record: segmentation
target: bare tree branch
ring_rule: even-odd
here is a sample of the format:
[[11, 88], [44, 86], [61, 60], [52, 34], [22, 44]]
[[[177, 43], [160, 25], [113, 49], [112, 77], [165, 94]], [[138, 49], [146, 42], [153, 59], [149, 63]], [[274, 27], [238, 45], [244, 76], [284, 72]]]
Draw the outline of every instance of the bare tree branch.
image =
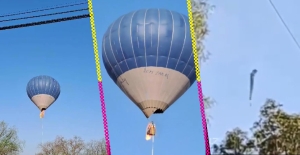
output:
[[71, 139], [65, 139], [64, 137], [58, 136], [55, 140], [51, 142], [47, 142], [39, 145], [41, 152], [36, 155], [107, 155], [106, 151], [105, 142], [104, 140], [98, 141], [93, 141], [86, 143], [84, 143], [84, 142], [80, 137], [76, 136]]

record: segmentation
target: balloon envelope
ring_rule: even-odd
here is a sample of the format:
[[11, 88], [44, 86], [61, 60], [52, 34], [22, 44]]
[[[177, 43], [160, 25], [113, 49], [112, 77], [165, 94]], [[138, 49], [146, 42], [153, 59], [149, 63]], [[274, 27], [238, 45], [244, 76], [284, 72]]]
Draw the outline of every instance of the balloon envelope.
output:
[[143, 112], [148, 119], [153, 113], [162, 113], [170, 106], [192, 85], [196, 78], [195, 74], [193, 57], [191, 40], [188, 19], [185, 15], [173, 11], [162, 9], [142, 9], [126, 14], [122, 16], [112, 23], [104, 35], [102, 45], [102, 55], [105, 67], [109, 75], [120, 88]]
[[60, 86], [58, 82], [53, 78], [49, 76], [41, 75], [43, 76], [38, 76], [33, 78], [28, 82], [26, 90], [28, 96], [35, 105], [41, 110], [46, 110], [52, 104], [56, 101], [60, 94]]

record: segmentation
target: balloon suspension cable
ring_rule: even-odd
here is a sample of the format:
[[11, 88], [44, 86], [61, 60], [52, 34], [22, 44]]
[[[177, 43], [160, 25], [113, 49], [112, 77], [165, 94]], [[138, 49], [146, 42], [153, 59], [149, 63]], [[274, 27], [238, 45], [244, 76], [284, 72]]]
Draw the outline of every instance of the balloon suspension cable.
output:
[[43, 122], [44, 124], [43, 120], [45, 113], [45, 109], [42, 109], [40, 113], [41, 123], [41, 131], [42, 129], [41, 133], [41, 137], [42, 135], [41, 140], [42, 142], [41, 143], [43, 146], [43, 136], [44, 132], [43, 134], [44, 127]]
[[154, 155], [154, 135], [152, 138], [152, 155]]
[[43, 127], [44, 129], [43, 124], [43, 118], [41, 118], [41, 136], [42, 134], [41, 139], [41, 143], [43, 146]]

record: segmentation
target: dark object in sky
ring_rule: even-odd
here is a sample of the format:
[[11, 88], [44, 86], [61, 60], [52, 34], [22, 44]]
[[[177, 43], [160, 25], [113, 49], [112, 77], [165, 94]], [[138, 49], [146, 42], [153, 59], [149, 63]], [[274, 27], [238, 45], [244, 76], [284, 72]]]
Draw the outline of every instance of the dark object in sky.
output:
[[257, 70], [255, 69], [251, 72], [250, 77], [250, 93], [249, 100], [253, 99], [252, 98], [252, 94], [254, 85], [254, 77], [257, 72]]

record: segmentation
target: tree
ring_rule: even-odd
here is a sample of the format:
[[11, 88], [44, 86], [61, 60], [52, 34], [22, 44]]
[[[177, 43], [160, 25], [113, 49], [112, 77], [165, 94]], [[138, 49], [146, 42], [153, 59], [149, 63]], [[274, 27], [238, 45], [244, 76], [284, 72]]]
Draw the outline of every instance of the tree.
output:
[[85, 153], [83, 154], [88, 155], [106, 155], [106, 149], [105, 140], [101, 140], [103, 141], [92, 141], [86, 144]]
[[194, 23], [194, 30], [197, 44], [197, 48], [198, 54], [200, 61], [204, 61], [205, 62], [208, 58], [210, 54], [208, 51], [205, 54], [204, 51], [205, 47], [204, 46], [203, 41], [208, 33], [209, 32], [208, 29], [207, 21], [209, 12], [215, 7], [207, 2], [207, 0], [192, 0], [192, 11]]
[[260, 117], [259, 121], [255, 122], [253, 128], [254, 136], [257, 141], [257, 145], [260, 154], [270, 155], [289, 154], [300, 154], [300, 139], [298, 138], [300, 135], [300, 114], [289, 114], [282, 109], [283, 105], [278, 103], [274, 100], [268, 99], [262, 107], [260, 111]]
[[[206, 0], [192, 0], [192, 12], [194, 23], [194, 30], [197, 44], [197, 48], [199, 60], [200, 60], [199, 64], [199, 66], [201, 61], [205, 62], [208, 58], [210, 54], [209, 52], [204, 53], [204, 46], [203, 41], [208, 33], [208, 27], [207, 22], [209, 11], [215, 6], [210, 5]], [[206, 119], [209, 124], [211, 116], [207, 113], [207, 110], [211, 108], [215, 102], [216, 101], [209, 97], [204, 97], [205, 110], [206, 114]]]
[[213, 152], [216, 153], [223, 155], [238, 155], [249, 154], [253, 153], [253, 149], [255, 148], [254, 143], [254, 142], [252, 139], [248, 138], [247, 132], [240, 130], [242, 129], [236, 128], [232, 130], [227, 132], [224, 140], [223, 141], [220, 145], [214, 144], [213, 147]]
[[206, 115], [206, 120], [208, 123], [209, 124], [210, 123], [210, 119], [213, 118], [209, 115], [208, 110], [209, 109], [216, 103], [216, 101], [210, 97], [204, 97], [203, 100], [205, 108], [205, 113], [206, 113], [205, 117]]
[[[253, 126], [250, 130], [252, 131], [252, 139], [248, 138], [244, 131], [237, 129], [230, 132], [225, 136], [225, 140], [221, 144], [217, 144], [213, 145], [213, 149], [215, 153], [221, 153], [225, 155], [241, 155], [248, 154], [252, 152], [256, 153], [260, 155], [294, 155], [300, 153], [300, 139], [297, 137], [300, 137], [300, 114], [289, 114], [282, 109], [282, 105], [271, 99], [267, 99], [264, 105], [261, 107], [260, 112], [259, 121], [254, 122]], [[230, 153], [227, 152], [231, 149]]]
[[7, 126], [9, 125], [2, 121], [1, 123], [0, 121], [0, 155], [16, 155], [23, 151], [24, 142], [20, 141], [17, 134], [17, 130], [13, 127], [9, 127]]
[[38, 146], [41, 148], [41, 152], [36, 155], [107, 155], [106, 153], [105, 142], [104, 140], [100, 141], [92, 141], [88, 143], [85, 143], [81, 138], [76, 136], [71, 139], [65, 139], [64, 137], [58, 136], [54, 141], [41, 144]]

